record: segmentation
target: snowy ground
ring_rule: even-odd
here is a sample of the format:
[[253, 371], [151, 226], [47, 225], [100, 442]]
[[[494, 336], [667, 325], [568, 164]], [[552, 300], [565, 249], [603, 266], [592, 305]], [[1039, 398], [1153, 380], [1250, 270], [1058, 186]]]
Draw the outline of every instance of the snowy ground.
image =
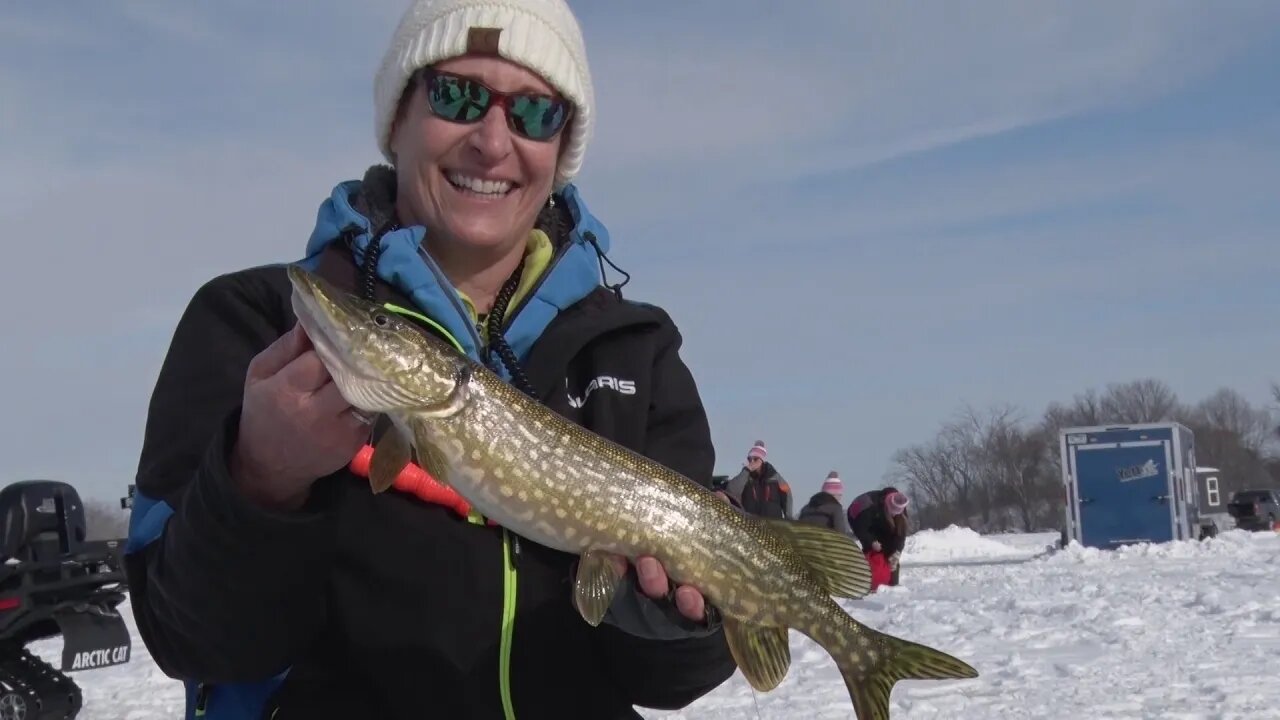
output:
[[[1033, 718], [1075, 720], [1280, 718], [1280, 534], [1232, 531], [1210, 541], [1134, 547], [1108, 553], [1077, 548], [1034, 558], [1057, 538], [1053, 534], [980, 536], [962, 528], [916, 534], [903, 557], [902, 585], [844, 605], [860, 622], [955, 654], [976, 666], [982, 677], [966, 682], [899, 682], [892, 695], [892, 718], [937, 720]], [[739, 674], [691, 707], [679, 712], [644, 712], [650, 720], [717, 720], [853, 718], [846, 692], [829, 656], [810, 640], [792, 632], [792, 671], [776, 691], [755, 695]], [[181, 718], [180, 686], [160, 674], [135, 636], [134, 660], [126, 666], [75, 674], [86, 695], [85, 720], [151, 720]], [[56, 663], [59, 639], [32, 646], [35, 651]]]

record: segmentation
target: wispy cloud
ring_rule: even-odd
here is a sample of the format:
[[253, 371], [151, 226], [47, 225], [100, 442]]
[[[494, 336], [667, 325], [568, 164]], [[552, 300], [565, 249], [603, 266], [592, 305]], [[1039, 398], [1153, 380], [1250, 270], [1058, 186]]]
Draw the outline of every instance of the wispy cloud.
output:
[[[1224, 383], [1258, 396], [1275, 377], [1280, 341], [1267, 331], [1277, 302], [1274, 188], [1280, 180], [1280, 6], [1267, 2], [873, 4], [819, 0], [782, 11], [773, 2], [580, 3], [598, 91], [600, 125], [580, 185], [615, 237], [615, 258], [636, 276], [629, 290], [670, 307], [686, 334], [686, 351], [711, 412], [723, 470], [730, 472], [752, 439], [765, 438], [784, 473], [807, 492], [834, 466], [857, 487], [877, 481], [893, 449], [921, 439], [961, 401], [1014, 401], [1032, 411], [1084, 387], [1141, 374], [1162, 375], [1191, 398]], [[290, 6], [235, 0], [209, 5], [132, 1], [102, 4], [18, 3], [0, 12], [0, 194], [8, 260], [0, 265], [1, 332], [17, 352], [0, 353], [9, 417], [23, 419], [0, 438], [10, 476], [62, 476], [103, 497], [116, 497], [133, 475], [147, 398], [174, 323], [194, 288], [218, 272], [297, 257], [330, 186], [380, 160], [372, 143], [371, 77], [403, 3], [310, 3], [305, 14]]]
[[769, 2], [739, 3], [731, 14], [711, 3], [695, 3], [614, 24], [601, 17], [594, 68], [605, 78], [626, 78], [625, 82], [604, 82], [601, 92], [603, 168], [663, 167], [673, 160], [728, 162], [756, 170], [743, 179], [770, 178], [773, 171], [802, 174], [878, 162], [1100, 108], [1136, 104], [1192, 83], [1250, 48], [1280, 19], [1280, 8], [1262, 3], [1232, 5], [1229, 12], [1195, 3], [1142, 3], [1121, 9], [1109, 3], [988, 3], [942, 8], [933, 4], [875, 4], [826, 1], [806, 4], [803, 12], [778, 12]]

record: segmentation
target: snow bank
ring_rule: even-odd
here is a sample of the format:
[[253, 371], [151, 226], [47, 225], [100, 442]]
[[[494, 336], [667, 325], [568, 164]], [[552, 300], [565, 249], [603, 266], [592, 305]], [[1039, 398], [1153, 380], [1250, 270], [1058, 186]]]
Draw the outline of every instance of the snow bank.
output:
[[979, 534], [969, 528], [953, 525], [941, 530], [922, 530], [908, 536], [901, 560], [903, 565], [953, 562], [957, 561], [1022, 559], [1035, 554], [1044, 548], [1015, 547]]
[[1277, 539], [1276, 533], [1267, 531], [1255, 532], [1235, 529], [1220, 534], [1216, 537], [1202, 541], [1196, 540], [1179, 541], [1155, 544], [1143, 543], [1123, 546], [1107, 551], [1082, 546], [1073, 541], [1062, 551], [1048, 558], [1047, 562], [1067, 564], [1084, 564], [1126, 562], [1136, 558], [1159, 559], [1200, 559], [1237, 557], [1243, 552], [1247, 552], [1258, 543], [1274, 543]]

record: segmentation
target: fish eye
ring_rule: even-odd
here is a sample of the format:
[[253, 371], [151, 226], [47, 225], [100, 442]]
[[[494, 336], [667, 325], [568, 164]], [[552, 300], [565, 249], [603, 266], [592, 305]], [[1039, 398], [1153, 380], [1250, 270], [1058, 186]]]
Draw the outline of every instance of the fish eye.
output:
[[376, 313], [373, 317], [373, 321], [377, 326], [386, 328], [390, 324], [390, 320], [389, 316], [383, 313]]

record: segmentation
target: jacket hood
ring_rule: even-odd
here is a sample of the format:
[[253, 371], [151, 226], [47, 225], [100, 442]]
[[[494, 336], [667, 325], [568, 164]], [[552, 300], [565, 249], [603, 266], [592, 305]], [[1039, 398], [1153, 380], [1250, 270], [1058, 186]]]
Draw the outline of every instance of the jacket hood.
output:
[[[493, 367], [504, 379], [511, 379], [501, 363], [486, 363], [479, 350], [482, 344], [458, 293], [435, 262], [421, 247], [426, 230], [422, 225], [400, 227], [394, 224], [395, 174], [389, 166], [373, 166], [362, 179], [339, 182], [319, 208], [301, 266], [315, 271], [322, 251], [333, 242], [349, 242], [356, 266], [361, 266], [371, 238], [380, 236], [381, 251], [376, 266], [376, 275], [411, 299], [418, 310], [440, 324], [459, 342], [468, 356]], [[511, 319], [504, 336], [520, 361], [557, 314], [585, 297], [602, 285], [603, 257], [610, 249], [609, 231], [590, 212], [572, 183], [557, 195], [557, 203], [564, 202], [572, 227], [563, 237], [553, 237], [555, 256], [521, 309]]]

